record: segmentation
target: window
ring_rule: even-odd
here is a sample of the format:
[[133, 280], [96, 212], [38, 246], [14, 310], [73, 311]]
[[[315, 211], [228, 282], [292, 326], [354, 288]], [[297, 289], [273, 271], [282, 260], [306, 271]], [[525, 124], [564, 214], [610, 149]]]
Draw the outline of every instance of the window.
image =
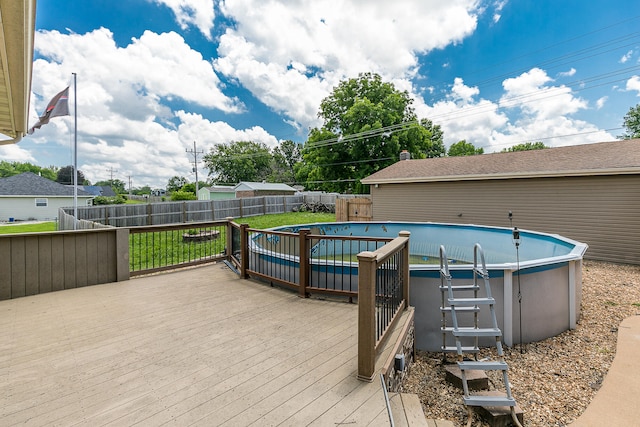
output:
[[48, 205], [48, 199], [44, 198], [36, 198], [35, 201], [35, 206], [38, 207], [47, 207]]

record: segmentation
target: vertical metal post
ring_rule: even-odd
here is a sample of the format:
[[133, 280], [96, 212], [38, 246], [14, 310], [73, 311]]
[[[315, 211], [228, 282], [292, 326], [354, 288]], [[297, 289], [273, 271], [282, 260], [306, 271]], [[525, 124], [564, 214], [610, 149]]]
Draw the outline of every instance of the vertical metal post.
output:
[[309, 274], [311, 266], [310, 263], [308, 236], [310, 233], [310, 229], [300, 229], [299, 232], [299, 296], [306, 299], [307, 295], [306, 289], [309, 283]]
[[403, 284], [403, 298], [405, 302], [405, 309], [410, 306], [410, 256], [409, 245], [410, 231], [399, 231], [399, 237], [406, 237], [407, 240], [402, 250], [402, 261], [403, 265], [401, 266], [402, 270]]

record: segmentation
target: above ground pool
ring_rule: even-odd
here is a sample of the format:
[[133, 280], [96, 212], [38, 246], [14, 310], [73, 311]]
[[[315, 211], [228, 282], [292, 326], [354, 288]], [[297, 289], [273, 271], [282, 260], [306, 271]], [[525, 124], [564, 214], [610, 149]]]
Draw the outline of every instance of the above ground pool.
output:
[[[503, 342], [508, 346], [545, 339], [576, 327], [581, 302], [581, 262], [588, 245], [561, 236], [520, 229], [520, 240], [517, 251], [513, 236], [513, 229], [473, 225], [402, 222], [355, 222], [350, 223], [325, 223], [280, 227], [276, 231], [297, 232], [301, 229], [310, 229], [312, 234], [321, 235], [396, 238], [400, 231], [410, 231], [410, 304], [415, 307], [416, 347], [422, 350], [439, 352], [443, 343], [441, 305], [442, 297], [440, 289], [439, 260], [439, 245], [445, 246], [454, 283], [468, 283], [472, 276], [469, 265], [473, 263], [473, 247], [478, 242], [484, 250], [498, 322], [503, 334]], [[317, 254], [331, 247], [321, 240], [310, 249]], [[488, 312], [480, 315], [480, 324], [490, 321]], [[357, 263], [354, 259], [350, 268], [351, 274], [357, 274]], [[452, 337], [446, 337], [446, 345], [453, 344]], [[352, 282], [357, 289], [357, 279]]]

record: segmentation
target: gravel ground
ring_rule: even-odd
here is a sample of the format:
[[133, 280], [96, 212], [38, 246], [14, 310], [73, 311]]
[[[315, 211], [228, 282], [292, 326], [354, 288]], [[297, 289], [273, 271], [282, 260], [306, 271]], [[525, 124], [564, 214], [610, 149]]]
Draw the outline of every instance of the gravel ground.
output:
[[[514, 397], [523, 411], [525, 426], [566, 426], [578, 417], [586, 408], [598, 390], [615, 356], [618, 325], [627, 317], [640, 314], [640, 267], [591, 261], [584, 261], [583, 266], [583, 291], [580, 320], [577, 328], [546, 340], [524, 345], [522, 355], [519, 346], [505, 349], [505, 359], [509, 366], [509, 376]], [[462, 391], [445, 382], [441, 353], [418, 352], [416, 360], [404, 385], [403, 391], [417, 394], [420, 398], [427, 418], [451, 420], [457, 426], [465, 426], [468, 414], [462, 403]], [[495, 384], [500, 387], [502, 380], [490, 373], [490, 385]], [[493, 356], [491, 351], [486, 350], [479, 357]], [[477, 418], [474, 425], [487, 426]]]

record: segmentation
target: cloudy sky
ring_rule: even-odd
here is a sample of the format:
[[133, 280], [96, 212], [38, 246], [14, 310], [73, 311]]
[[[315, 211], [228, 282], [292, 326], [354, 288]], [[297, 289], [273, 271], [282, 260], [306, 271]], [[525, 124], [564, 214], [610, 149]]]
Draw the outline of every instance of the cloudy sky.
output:
[[[465, 139], [489, 153], [526, 141], [541, 141], [552, 146], [608, 141], [620, 136], [623, 115], [640, 101], [640, 14], [636, 0], [418, 0], [126, 0], [38, 0], [30, 118], [33, 125], [53, 95], [72, 83], [72, 73], [77, 73], [78, 165], [91, 182], [116, 178], [137, 187], [148, 185], [162, 189], [173, 175], [184, 176], [193, 182], [193, 156], [185, 150], [208, 151], [216, 144], [247, 139], [273, 146], [286, 139], [304, 143], [309, 128], [321, 125], [317, 117], [319, 104], [340, 81], [371, 70], [412, 95], [417, 114], [443, 126], [446, 145]], [[0, 159], [63, 167], [73, 162], [73, 122], [72, 117], [58, 117], [16, 145], [0, 147]], [[209, 172], [199, 163], [200, 179]]]

